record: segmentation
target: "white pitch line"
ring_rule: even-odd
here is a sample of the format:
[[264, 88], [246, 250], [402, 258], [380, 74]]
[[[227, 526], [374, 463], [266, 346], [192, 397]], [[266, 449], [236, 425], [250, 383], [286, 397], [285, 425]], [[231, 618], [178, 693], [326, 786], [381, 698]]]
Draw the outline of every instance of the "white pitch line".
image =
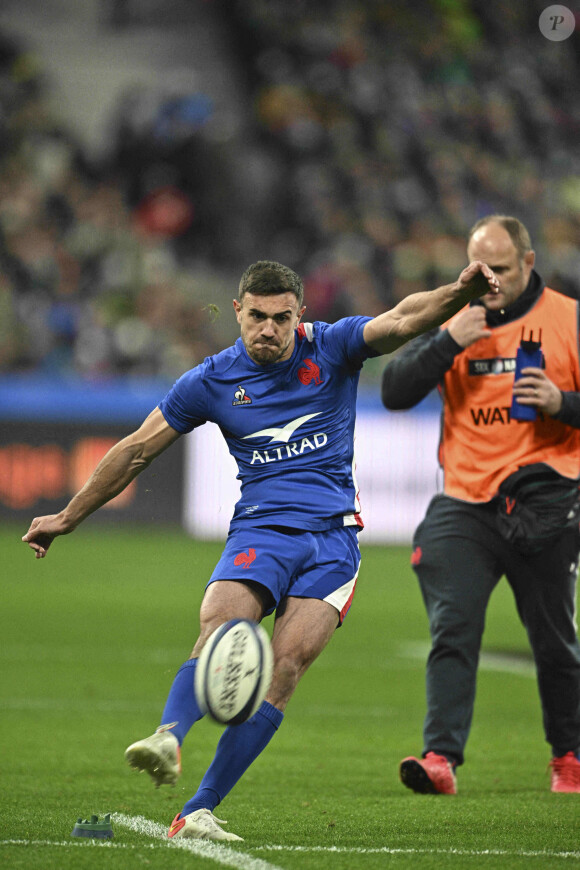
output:
[[239, 868], [237, 870], [282, 870], [282, 869], [261, 859], [235, 850], [228, 846], [205, 840], [188, 839], [168, 840], [167, 835], [167, 826], [162, 825], [141, 816], [129, 816], [115, 812], [111, 819], [117, 824], [155, 839], [163, 839], [169, 848], [179, 848], [227, 867]]
[[[83, 839], [68, 841], [33, 840], [23, 839], [0, 840], [0, 846], [15, 846], [70, 847], [135, 850], [157, 850], [177, 847], [225, 865], [242, 868], [242, 870], [282, 870], [273, 865], [242, 853], [234, 852], [226, 847], [202, 841], [185, 840], [154, 843], [130, 844], [101, 840]], [[373, 848], [361, 847], [268, 845], [252, 847], [254, 851], [263, 851], [303, 853], [328, 853], [362, 855], [368, 854], [405, 855], [427, 855], [432, 854], [465, 857], [514, 857], [564, 859], [580, 860], [580, 852], [528, 851], [515, 851], [491, 849], [485, 850], [400, 848], [380, 847]], [[136, 823], [140, 820], [146, 824], [146, 830], [127, 824], [132, 829], [154, 837], [159, 836], [155, 831], [162, 831], [164, 841], [166, 836], [164, 827], [140, 817], [124, 817]], [[244, 863], [230, 863], [231, 856], [226, 853], [233, 853], [236, 859], [242, 859]], [[116, 814], [114, 821], [124, 825]], [[213, 848], [212, 855], [208, 851], [208, 847]], [[213, 851], [217, 849], [217, 856]]]
[[331, 853], [354, 854], [409, 854], [426, 855], [430, 854], [449, 855], [454, 855], [466, 857], [489, 856], [543, 858], [580, 859], [580, 851], [569, 852], [502, 850], [491, 849], [483, 850], [442, 849], [400, 848], [381, 847], [371, 848], [361, 847], [265, 845], [253, 847], [254, 851], [292, 852], [299, 853]]

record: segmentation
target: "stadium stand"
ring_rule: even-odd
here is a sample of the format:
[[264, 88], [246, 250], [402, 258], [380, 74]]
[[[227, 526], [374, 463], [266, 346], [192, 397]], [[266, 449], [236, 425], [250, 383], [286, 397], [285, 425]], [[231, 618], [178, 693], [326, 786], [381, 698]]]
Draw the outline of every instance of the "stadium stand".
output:
[[[483, 214], [500, 211], [517, 214], [530, 228], [545, 280], [571, 295], [580, 295], [580, 103], [578, 57], [572, 39], [554, 43], [541, 35], [536, 21], [545, 4], [520, 0], [507, 5], [499, 0], [422, 0], [418, 3], [329, 0], [315, 4], [300, 0], [214, 0], [203, 5], [223, 37], [246, 106], [244, 127], [228, 126], [228, 113], [204, 91], [168, 93], [151, 101], [146, 89], [126, 91], [110, 121], [114, 132], [106, 159], [94, 160], [74, 134], [50, 113], [50, 84], [26, 45], [3, 33], [0, 44], [0, 366], [4, 372], [42, 372], [96, 378], [118, 374], [173, 378], [234, 337], [229, 311], [216, 319], [213, 305], [228, 306], [235, 278], [251, 260], [265, 257], [285, 262], [305, 276], [309, 319], [331, 319], [350, 313], [376, 313], [409, 293], [448, 280], [465, 263], [465, 231]], [[130, 3], [111, 6], [109, 26], [131, 30], [139, 23]]]

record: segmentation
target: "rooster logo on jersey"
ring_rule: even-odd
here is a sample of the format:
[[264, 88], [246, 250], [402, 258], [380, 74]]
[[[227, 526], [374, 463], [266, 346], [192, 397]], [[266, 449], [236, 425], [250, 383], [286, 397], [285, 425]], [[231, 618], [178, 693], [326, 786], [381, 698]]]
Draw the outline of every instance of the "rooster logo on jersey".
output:
[[309, 358], [305, 358], [304, 361], [305, 365], [298, 370], [298, 377], [302, 384], [307, 385], [314, 381], [314, 384], [318, 385], [322, 383], [321, 373], [318, 365]]
[[243, 569], [247, 569], [250, 565], [256, 558], [256, 552], [254, 548], [249, 548], [248, 553], [244, 552], [241, 552], [237, 554], [234, 560], [234, 565], [239, 566], [241, 565]]
[[246, 394], [245, 387], [244, 389], [240, 384], [234, 395], [234, 399], [232, 403], [233, 406], [248, 405], [252, 403], [251, 397]]

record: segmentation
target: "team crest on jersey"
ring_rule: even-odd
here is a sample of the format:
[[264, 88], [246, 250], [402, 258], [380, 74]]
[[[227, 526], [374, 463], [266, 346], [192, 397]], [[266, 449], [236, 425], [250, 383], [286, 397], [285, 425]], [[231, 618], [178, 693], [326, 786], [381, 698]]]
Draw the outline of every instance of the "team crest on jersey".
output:
[[247, 553], [243, 551], [237, 554], [234, 560], [234, 565], [238, 567], [240, 566], [244, 569], [248, 569], [250, 565], [256, 558], [256, 552], [254, 548], [249, 548]]
[[322, 382], [320, 367], [309, 358], [304, 358], [304, 364], [298, 371], [298, 377], [302, 384], [307, 385], [313, 382], [317, 385], [321, 384]]
[[234, 399], [232, 403], [233, 406], [248, 405], [252, 403], [251, 397], [247, 394], [245, 390], [242, 386], [239, 386], [234, 395]]

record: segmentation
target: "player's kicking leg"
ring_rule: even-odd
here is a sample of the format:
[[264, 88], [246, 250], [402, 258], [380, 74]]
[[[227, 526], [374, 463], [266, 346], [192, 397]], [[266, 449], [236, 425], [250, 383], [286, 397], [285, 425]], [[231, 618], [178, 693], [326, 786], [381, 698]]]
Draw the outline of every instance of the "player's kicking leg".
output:
[[198, 790], [172, 822], [168, 837], [205, 837], [216, 840], [231, 840], [240, 838], [220, 828], [213, 814], [215, 808], [231, 790], [251, 764], [266, 747], [282, 722], [285, 708], [301, 677], [329, 641], [339, 621], [339, 614], [333, 606], [322, 600], [288, 598], [278, 608], [272, 639], [274, 658], [274, 669], [272, 683], [266, 699], [253, 717], [241, 725], [227, 727], [220, 738], [214, 759], [203, 778]]
[[167, 784], [175, 785], [181, 772], [180, 749], [183, 740], [193, 724], [203, 716], [194, 693], [194, 676], [199, 654], [206, 640], [219, 625], [235, 617], [261, 621], [264, 607], [261, 595], [254, 588], [242, 583], [226, 581], [210, 585], [203, 600], [200, 614], [201, 632], [192, 652], [192, 657], [181, 666], [171, 687], [161, 720], [161, 724], [154, 734], [137, 741], [129, 746], [125, 753], [126, 760], [134, 769], [147, 772], [151, 777], [156, 787]]

